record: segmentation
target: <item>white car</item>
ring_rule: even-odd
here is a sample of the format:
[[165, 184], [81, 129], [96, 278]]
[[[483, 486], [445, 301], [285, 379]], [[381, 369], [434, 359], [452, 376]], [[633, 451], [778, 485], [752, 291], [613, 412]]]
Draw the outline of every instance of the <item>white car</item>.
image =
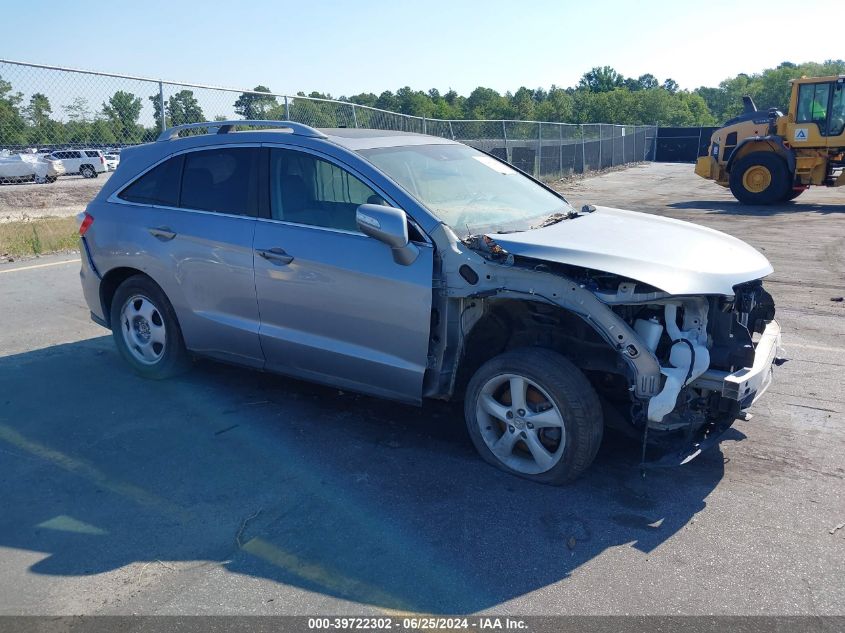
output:
[[54, 159], [46, 156], [34, 154], [15, 154], [0, 157], [0, 183], [8, 183], [30, 181], [34, 181], [38, 183], [50, 183], [55, 182], [58, 176], [65, 174], [65, 168], [61, 160]]
[[119, 164], [120, 160], [120, 154], [108, 153], [104, 154], [105, 164], [108, 171], [112, 171], [116, 170]]
[[99, 150], [91, 149], [81, 149], [77, 150], [63, 150], [53, 152], [50, 156], [55, 159], [61, 160], [64, 164], [67, 174], [79, 174], [86, 178], [95, 178], [100, 174], [108, 171], [103, 153]]

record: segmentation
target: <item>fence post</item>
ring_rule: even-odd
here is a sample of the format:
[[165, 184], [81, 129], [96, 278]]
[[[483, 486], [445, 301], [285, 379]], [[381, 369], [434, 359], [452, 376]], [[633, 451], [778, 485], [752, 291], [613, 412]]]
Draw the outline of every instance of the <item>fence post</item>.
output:
[[699, 131], [698, 144], [696, 148], [696, 161], [698, 157], [700, 152], [702, 135], [703, 129], [702, 127], [699, 127]]
[[603, 125], [599, 123], [599, 170], [603, 169], [602, 155], [603, 137]]
[[422, 120], [422, 128], [423, 134], [427, 134], [427, 124], [425, 115], [423, 115]]
[[586, 170], [586, 165], [585, 142], [586, 142], [584, 129], [584, 125], [581, 123], [580, 128], [582, 140], [582, 174], [586, 173], [587, 169]]
[[624, 125], [620, 127], [621, 135], [622, 157], [622, 162], [623, 165], [627, 163], [625, 152], [625, 127]]
[[357, 118], [356, 108], [354, 102], [352, 105], [352, 110], [354, 126], [356, 128], [360, 127], [359, 126]]
[[653, 144], [653, 156], [652, 161], [656, 163], [656, 154], [658, 135], [659, 126], [659, 122], [660, 121], [656, 122], [654, 127]]
[[165, 131], [166, 127], [165, 103], [164, 101], [163, 84], [161, 80], [157, 83], [159, 83], [159, 94], [160, 116], [160, 120], [161, 132]]
[[611, 152], [611, 167], [615, 167], [615, 125], [611, 125], [611, 139], [612, 143]]
[[287, 96], [284, 97], [285, 118], [286, 120], [290, 120], [290, 114], [289, 101]]
[[455, 140], [454, 132], [453, 129], [452, 122], [450, 119], [449, 124], [450, 135], [452, 140]]
[[562, 123], [558, 123], [559, 131], [559, 153], [560, 175], [561, 180], [564, 176], [563, 165], [563, 133], [564, 125], [566, 125]]
[[505, 158], [506, 162], [511, 162], [510, 155], [508, 149], [508, 143], [505, 120], [501, 121], [503, 137], [505, 153]]
[[538, 140], [537, 163], [537, 179], [541, 178], [542, 174], [542, 168], [541, 170], [542, 160], [542, 122], [538, 122]]

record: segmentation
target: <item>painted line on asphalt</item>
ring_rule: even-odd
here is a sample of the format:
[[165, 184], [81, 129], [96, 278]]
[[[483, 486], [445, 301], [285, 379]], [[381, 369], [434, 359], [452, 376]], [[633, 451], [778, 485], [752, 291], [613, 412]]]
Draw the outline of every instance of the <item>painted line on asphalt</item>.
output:
[[65, 471], [86, 479], [95, 485], [127, 498], [140, 505], [152, 508], [164, 515], [174, 517], [184, 522], [189, 519], [190, 513], [174, 503], [150, 492], [132, 483], [113, 478], [91, 464], [28, 438], [12, 427], [0, 423], [0, 441], [48, 462]]
[[65, 260], [58, 262], [53, 262], [13, 268], [7, 269], [0, 269], [0, 274], [4, 274], [29, 270], [49, 267], [73, 263], [79, 263], [80, 259], [73, 259], [69, 260]]
[[845, 353], [845, 348], [806, 344], [803, 344], [788, 342], [784, 344], [784, 348], [788, 351], [789, 348], [793, 347], [797, 348], [814, 350], [823, 351], [829, 351], [834, 352]]

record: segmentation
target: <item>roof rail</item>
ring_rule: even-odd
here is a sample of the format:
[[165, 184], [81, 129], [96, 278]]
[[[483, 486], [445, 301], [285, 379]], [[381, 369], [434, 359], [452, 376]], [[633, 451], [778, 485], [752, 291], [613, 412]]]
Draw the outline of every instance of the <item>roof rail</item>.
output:
[[325, 134], [310, 126], [300, 123], [290, 121], [258, 120], [227, 120], [225, 121], [211, 121], [192, 123], [175, 126], [167, 129], [158, 136], [157, 141], [165, 141], [177, 139], [182, 131], [192, 129], [207, 128], [210, 135], [215, 129], [217, 134], [226, 134], [230, 132], [237, 126], [246, 126], [290, 129], [292, 133], [296, 135], [317, 138], [328, 138]]

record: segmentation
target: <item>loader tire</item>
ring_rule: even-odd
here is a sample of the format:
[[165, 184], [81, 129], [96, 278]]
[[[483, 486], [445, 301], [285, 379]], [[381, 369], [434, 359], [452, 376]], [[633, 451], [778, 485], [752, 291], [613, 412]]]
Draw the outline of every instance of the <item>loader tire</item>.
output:
[[739, 159], [733, 166], [730, 173], [730, 189], [737, 200], [742, 204], [755, 205], [770, 205], [784, 200], [792, 185], [789, 171], [783, 159], [773, 152], [755, 152]]

